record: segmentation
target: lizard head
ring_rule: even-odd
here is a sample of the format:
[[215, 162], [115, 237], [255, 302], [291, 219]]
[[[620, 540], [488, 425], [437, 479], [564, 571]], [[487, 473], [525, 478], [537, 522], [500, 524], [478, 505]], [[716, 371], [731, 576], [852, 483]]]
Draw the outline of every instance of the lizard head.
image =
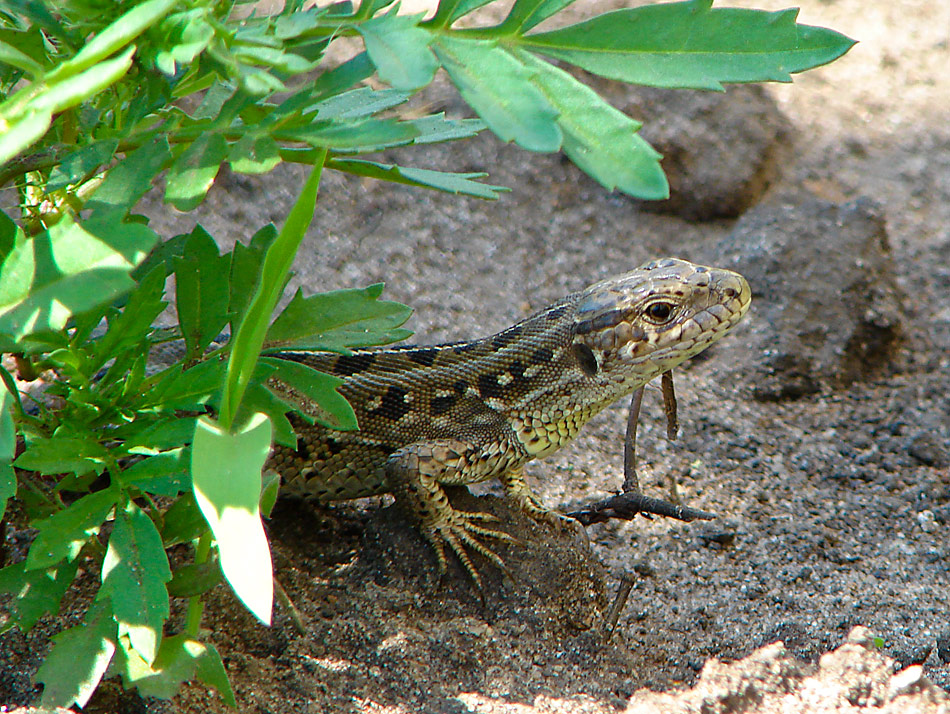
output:
[[625, 391], [630, 391], [697, 354], [730, 331], [741, 319], [751, 303], [751, 292], [747, 281], [739, 274], [726, 270], [700, 266], [678, 259], [666, 258], [644, 264], [632, 272], [597, 283], [585, 290], [578, 301], [573, 328], [572, 350], [580, 368], [587, 376], [605, 383], [616, 382]]

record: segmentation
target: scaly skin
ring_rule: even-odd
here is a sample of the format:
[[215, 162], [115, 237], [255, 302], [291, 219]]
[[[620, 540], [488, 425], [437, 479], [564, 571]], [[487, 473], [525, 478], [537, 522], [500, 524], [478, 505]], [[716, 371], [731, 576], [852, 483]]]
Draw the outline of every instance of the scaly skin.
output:
[[[440, 484], [469, 484], [499, 477], [507, 493], [531, 516], [549, 521], [564, 518], [543, 507], [525, 484], [522, 469], [528, 461], [551, 454], [572, 439], [592, 415], [699, 352], [730, 331], [748, 310], [751, 296], [747, 282], [736, 273], [665, 258], [572, 294], [496, 335], [479, 340], [428, 347], [408, 346], [356, 350], [349, 356], [312, 352], [285, 352], [275, 355], [345, 379], [339, 390], [356, 410], [360, 431], [342, 432], [310, 424], [298, 416], [291, 419], [298, 437], [298, 450], [277, 446], [268, 464], [280, 472], [287, 487], [324, 501], [356, 498], [390, 492], [416, 520], [437, 554], [441, 572], [446, 568], [445, 544], [451, 548], [480, 588], [482, 583], [468, 553], [473, 550], [503, 568], [502, 559], [481, 541], [487, 538], [512, 541], [509, 535], [485, 526], [491, 515], [458, 511], [450, 505]], [[271, 384], [304, 412], [317, 416], [314, 405], [279, 382]]]

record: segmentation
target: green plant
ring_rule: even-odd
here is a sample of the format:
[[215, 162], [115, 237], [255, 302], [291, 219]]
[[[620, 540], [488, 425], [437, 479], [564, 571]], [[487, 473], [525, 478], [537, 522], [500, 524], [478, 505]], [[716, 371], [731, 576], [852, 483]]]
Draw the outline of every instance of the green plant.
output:
[[[44, 615], [55, 614], [81, 563], [99, 573], [100, 585], [81, 624], [62, 630], [38, 674], [45, 705], [84, 705], [108, 671], [144, 695], [170, 697], [185, 679], [199, 678], [235, 703], [220, 657], [200, 635], [201, 596], [224, 577], [256, 617], [269, 623], [272, 601], [270, 557], [260, 520], [276, 499], [278, 479], [260, 473], [272, 442], [296, 443], [286, 413], [294, 408], [267, 389], [266, 378], [276, 374], [320, 404], [334, 428], [357, 428], [352, 410], [336, 391], [337, 379], [299, 365], [266, 358], [267, 349], [290, 347], [339, 351], [406, 338], [407, 307], [380, 299], [382, 285], [304, 297], [300, 292], [272, 323], [294, 256], [310, 222], [324, 169], [494, 200], [503, 188], [482, 182], [483, 174], [447, 173], [358, 158], [386, 148], [469, 138], [486, 128], [532, 151], [562, 151], [603, 186], [643, 198], [663, 198], [669, 191], [656, 153], [637, 133], [638, 125], [544, 56], [624, 81], [655, 86], [721, 89], [721, 82], [788, 81], [793, 73], [834, 60], [853, 43], [833, 31], [795, 24], [796, 13], [714, 8], [700, 0], [621, 10], [547, 33], [533, 30], [572, 0], [518, 0], [500, 25], [457, 29], [453, 23], [491, 0], [443, 0], [432, 18], [398, 15], [390, 0], [304, 9], [302, 0], [291, 0], [277, 15], [236, 18], [231, 0], [0, 1], [0, 185], [15, 184], [19, 197], [19, 220], [0, 215], [0, 351], [14, 354], [22, 379], [52, 369], [45, 397], [25, 407], [12, 374], [0, 368], [0, 512], [38, 531], [25, 559], [0, 569], [0, 590], [11, 595], [3, 627], [28, 630]], [[267, 225], [226, 256], [202, 227], [164, 241], [132, 210], [163, 173], [166, 201], [184, 212], [200, 205], [224, 161], [237, 173], [262, 174], [287, 161], [313, 168], [281, 231]], [[481, 119], [400, 116], [396, 109], [431, 81], [441, 66]], [[328, 46], [341, 37], [360, 38], [365, 49], [335, 68], [322, 63]], [[156, 372], [147, 369], [153, 349], [178, 338], [185, 346], [179, 361]], [[165, 635], [170, 597], [190, 598], [180, 634]], [[178, 324], [158, 327], [168, 279], [174, 275]], [[168, 549], [190, 546], [191, 562], [170, 568]], [[221, 347], [214, 339], [229, 326], [231, 339]], [[363, 86], [374, 73], [387, 88]]]

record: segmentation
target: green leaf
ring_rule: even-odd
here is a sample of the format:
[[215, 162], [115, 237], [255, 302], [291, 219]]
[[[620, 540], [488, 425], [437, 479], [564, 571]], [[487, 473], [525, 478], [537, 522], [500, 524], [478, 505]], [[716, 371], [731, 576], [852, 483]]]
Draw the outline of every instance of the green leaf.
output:
[[161, 538], [153, 522], [138, 506], [131, 502], [117, 511], [114, 525], [102, 566], [102, 594], [110, 597], [119, 635], [127, 635], [133, 647], [149, 663], [155, 658], [164, 622], [169, 617], [169, 601], [165, 583], [171, 579], [171, 573]]
[[331, 121], [343, 122], [363, 119], [377, 113], [404, 103], [410, 97], [411, 93], [395, 89], [376, 90], [368, 87], [362, 87], [357, 89], [335, 95], [307, 107], [307, 111], [317, 111], [317, 120], [322, 121]]
[[231, 327], [232, 334], [236, 334], [238, 326], [235, 321], [243, 316], [249, 302], [257, 289], [262, 265], [266, 252], [277, 236], [277, 229], [271, 223], [256, 232], [247, 247], [238, 241], [232, 251], [230, 271], [230, 294], [229, 311], [232, 320]]
[[264, 518], [269, 518], [278, 497], [279, 493], [281, 479], [279, 474], [273, 470], [269, 469], [262, 475], [262, 487], [260, 503], [260, 509]]
[[419, 135], [419, 131], [411, 123], [398, 121], [394, 119], [368, 119], [360, 122], [304, 127], [280, 132], [280, 138], [293, 141], [301, 141], [315, 147], [325, 147], [336, 151], [347, 152], [366, 153], [407, 144]]
[[131, 209], [151, 187], [153, 181], [171, 155], [167, 139], [163, 136], [143, 145], [131, 153], [108, 171], [102, 183], [92, 194], [86, 205], [87, 210], [107, 212], [118, 211], [124, 213]]
[[244, 135], [240, 140], [229, 146], [228, 157], [232, 170], [237, 173], [254, 174], [268, 173], [281, 162], [278, 145], [269, 135], [257, 135], [248, 133]]
[[[166, 449], [173, 449], [189, 443], [194, 431], [195, 417], [191, 416], [177, 418], [165, 418], [138, 431], [133, 435], [129, 437], [125, 444], [126, 450], [130, 453], [135, 454], [154, 455]], [[215, 378], [220, 379], [220, 372], [215, 372]]]
[[[104, 61], [74, 76], [65, 77], [56, 72], [47, 77], [48, 87], [29, 100], [28, 108], [42, 112], [58, 113], [93, 97], [122, 78], [132, 65], [132, 59], [135, 52], [135, 46], [130, 46], [120, 55], [113, 59]], [[54, 74], [61, 78], [54, 84], [52, 78]]]
[[202, 410], [204, 406], [212, 402], [220, 387], [225, 369], [225, 363], [215, 360], [209, 360], [198, 364], [188, 370], [180, 371], [180, 367], [173, 368], [166, 376], [166, 380], [144, 395], [139, 408], [155, 407], [159, 406], [165, 409], [188, 410]]
[[192, 210], [200, 204], [213, 184], [221, 163], [225, 160], [228, 151], [227, 142], [220, 134], [208, 132], [201, 135], [174, 161], [166, 176], [165, 202], [170, 203], [179, 210], [186, 212]]
[[187, 240], [182, 257], [175, 259], [176, 283], [176, 307], [182, 334], [186, 344], [186, 359], [193, 359], [199, 356], [229, 321], [228, 309], [230, 290], [228, 283], [230, 258], [219, 255], [215, 240], [198, 224]]
[[514, 34], [526, 32], [549, 17], [555, 14], [574, 2], [576, 0], [517, 0], [505, 20], [496, 28], [492, 28], [502, 34]]
[[192, 541], [200, 537], [208, 531], [208, 525], [198, 507], [194, 498], [193, 492], [190, 491], [181, 495], [168, 509], [164, 515], [164, 524], [162, 530], [163, 543], [167, 547]]
[[36, 673], [36, 681], [45, 684], [40, 704], [45, 707], [68, 707], [74, 704], [84, 708], [106, 671], [115, 651], [116, 623], [105, 601], [98, 600], [90, 607], [83, 624], [66, 630], [53, 637], [53, 648]]
[[542, 152], [551, 152], [559, 149], [562, 141], [561, 133], [555, 122], [557, 111], [540, 91], [531, 84], [532, 73], [510, 53], [490, 40], [468, 39], [441, 35], [432, 45], [443, 66], [467, 103], [485, 120], [491, 130], [504, 141], [514, 141], [525, 149]]
[[133, 487], [152, 494], [169, 497], [175, 497], [181, 492], [191, 490], [189, 466], [190, 456], [184, 448], [177, 448], [142, 459], [120, 472], [119, 478], [124, 488]]
[[80, 558], [47, 569], [25, 570], [27, 563], [23, 562], [8, 566], [0, 570], [0, 592], [15, 596], [11, 603], [14, 624], [23, 632], [28, 632], [40, 618], [47, 614], [54, 614], [58, 611], [61, 600], [75, 577]]
[[648, 86], [721, 90], [723, 82], [791, 81], [790, 74], [827, 63], [847, 52], [855, 42], [829, 29], [796, 24], [798, 9], [769, 12], [758, 10], [730, 8], [710, 8], [711, 0], [690, 0], [686, 2], [655, 4], [609, 12], [580, 23], [548, 32], [522, 37], [519, 41], [522, 47], [577, 65], [588, 71], [609, 78]]
[[293, 404], [308, 420], [313, 419], [326, 426], [340, 430], [353, 430], [358, 429], [357, 419], [351, 405], [337, 390], [344, 380], [314, 369], [304, 364], [290, 360], [264, 356], [261, 361], [274, 368], [272, 376], [282, 382], [284, 387], [277, 394]]
[[12, 466], [12, 461], [15, 456], [16, 446], [16, 429], [11, 411], [14, 404], [14, 397], [9, 391], [4, 381], [0, 379], [0, 523], [4, 515], [8, 499], [16, 496], [17, 486], [16, 476]]
[[50, 437], [34, 437], [29, 443], [26, 449], [13, 464], [18, 468], [33, 471], [48, 475], [72, 472], [80, 475], [92, 471], [102, 471], [109, 452], [90, 436], [84, 438], [59, 436]]
[[66, 156], [58, 165], [53, 168], [45, 188], [46, 192], [54, 192], [72, 184], [78, 183], [82, 179], [110, 161], [118, 146], [118, 139], [108, 139], [90, 144]]
[[259, 507], [262, 487], [261, 470], [269, 454], [271, 445], [271, 426], [266, 416], [257, 413], [243, 429], [232, 435], [204, 416], [198, 420], [192, 446], [192, 476], [195, 498], [217, 541], [223, 573], [234, 591], [249, 610], [265, 624], [270, 624], [273, 595], [272, 570], [269, 548], [261, 520]]
[[164, 309], [167, 303], [161, 299], [163, 295], [166, 276], [162, 266], [157, 266], [144, 277], [130, 296], [129, 300], [119, 314], [110, 318], [107, 331], [95, 344], [88, 372], [95, 372], [110, 359], [114, 358], [121, 352], [143, 340], [149, 332], [153, 321]]
[[287, 277], [298, 247], [312, 219], [325, 155], [322, 156], [308, 178], [282, 229], [267, 249], [261, 270], [261, 279], [232, 341], [232, 348], [228, 364], [226, 381], [219, 412], [222, 424], [230, 426], [237, 411], [249, 380], [256, 366], [261, 347], [267, 332], [269, 319], [283, 291]]
[[[0, 166], [5, 164], [41, 139], [46, 133], [52, 121], [52, 112], [47, 109], [28, 108], [22, 115], [15, 117], [13, 121], [7, 124], [4, 131], [0, 132]], [[0, 120], [6, 123], [6, 119], [0, 114]]]
[[192, 597], [199, 596], [211, 590], [221, 582], [223, 577], [217, 558], [201, 563], [192, 563], [181, 567], [175, 570], [172, 578], [168, 585], [168, 594], [173, 597]]
[[444, 113], [436, 114], [406, 121], [411, 124], [419, 131], [419, 135], [412, 141], [414, 145], [435, 143], [467, 138], [474, 136], [487, 126], [480, 120], [474, 119], [452, 120], [446, 119]]
[[360, 289], [346, 289], [320, 293], [304, 298], [299, 288], [290, 302], [270, 327], [266, 336], [267, 350], [283, 349], [342, 351], [348, 348], [380, 344], [404, 339], [412, 334], [409, 330], [398, 329], [411, 315], [412, 309], [398, 302], [379, 300], [384, 284], [380, 283]]
[[595, 92], [567, 73], [525, 52], [519, 52], [518, 56], [525, 65], [538, 71], [533, 81], [559, 111], [557, 122], [564, 136], [563, 150], [574, 163], [609, 191], [617, 189], [636, 197], [648, 200], [669, 198], [669, 187], [660, 163], [661, 156], [637, 132], [640, 124], [608, 104]]
[[177, 0], [148, 0], [137, 5], [110, 24], [84, 45], [80, 51], [70, 60], [59, 67], [48, 77], [50, 81], [72, 75], [99, 62], [130, 42], [161, 19], [177, 4]]
[[368, 54], [375, 65], [380, 79], [396, 89], [414, 90], [429, 84], [440, 65], [428, 47], [433, 38], [433, 34], [417, 25], [423, 15], [397, 15], [397, 8], [389, 13], [360, 24], [357, 28], [363, 37]]
[[162, 642], [158, 655], [150, 667], [129, 644], [127, 638], [120, 638], [116, 658], [116, 669], [120, 672], [127, 687], [136, 687], [142, 697], [154, 697], [162, 699], [170, 699], [177, 693], [182, 683], [195, 677], [220, 693], [226, 704], [236, 708], [236, 701], [218, 652], [212, 645], [199, 642], [182, 634], [165, 638]]
[[9, 65], [18, 68], [29, 74], [35, 79], [40, 79], [44, 73], [44, 67], [27, 54], [16, 47], [6, 42], [0, 41], [0, 63]]
[[488, 175], [484, 173], [450, 173], [354, 159], [335, 158], [327, 162], [327, 168], [398, 183], [443, 191], [448, 193], [468, 195], [489, 200], [497, 200], [499, 191], [509, 191], [508, 187], [480, 183], [474, 180]]
[[291, 448], [297, 448], [297, 436], [285, 413], [293, 409], [293, 405], [283, 400], [263, 385], [258, 375], [263, 372], [269, 374], [271, 367], [259, 364], [254, 376], [249, 384], [239, 409], [235, 417], [235, 423], [243, 423], [247, 421], [256, 413], [261, 413], [267, 416], [272, 426], [274, 442]]
[[97, 533], [116, 502], [116, 494], [112, 491], [101, 491], [83, 497], [64, 509], [32, 525], [38, 529], [39, 533], [30, 548], [26, 561], [26, 569], [31, 570], [50, 567], [65, 559], [74, 560], [85, 543]]
[[0, 334], [9, 335], [15, 342], [33, 332], [50, 332], [60, 330], [71, 316], [109, 302], [135, 285], [128, 274], [135, 265], [143, 260], [154, 241], [155, 234], [143, 226], [116, 224], [110, 227], [88, 221], [83, 225], [76, 224], [70, 216], [65, 216], [47, 231], [28, 239], [19, 231], [16, 236], [15, 244], [0, 268]]
[[440, 0], [436, 13], [426, 24], [435, 27], [447, 27], [463, 16], [493, 1], [491, 0]]

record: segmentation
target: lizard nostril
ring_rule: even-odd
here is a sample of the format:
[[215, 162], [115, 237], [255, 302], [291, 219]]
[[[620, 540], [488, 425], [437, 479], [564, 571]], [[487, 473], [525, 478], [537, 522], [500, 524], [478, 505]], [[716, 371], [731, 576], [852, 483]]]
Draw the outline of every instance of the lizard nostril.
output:
[[729, 298], [733, 298], [737, 297], [738, 293], [736, 289], [729, 287], [723, 291], [725, 296]]

